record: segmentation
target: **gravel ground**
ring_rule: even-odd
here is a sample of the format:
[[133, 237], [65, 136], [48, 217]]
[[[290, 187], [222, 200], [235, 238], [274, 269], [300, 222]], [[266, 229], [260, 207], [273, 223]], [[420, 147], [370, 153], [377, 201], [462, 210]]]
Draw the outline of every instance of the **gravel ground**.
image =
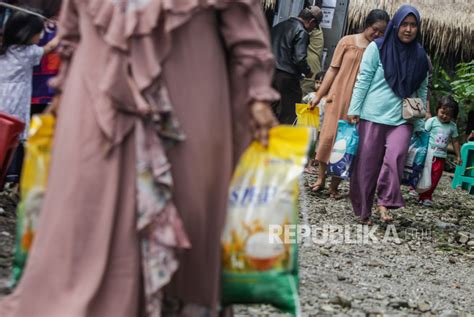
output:
[[[474, 197], [460, 190], [453, 191], [450, 187], [451, 177], [444, 175], [438, 189], [435, 193], [435, 205], [431, 208], [422, 207], [405, 191], [406, 207], [395, 212], [389, 237], [394, 238], [395, 229], [399, 240], [381, 241], [386, 233], [387, 225], [374, 219], [375, 224], [378, 228], [375, 235], [379, 238], [379, 243], [361, 244], [335, 243], [315, 244], [307, 240], [300, 245], [300, 293], [303, 316], [406, 316], [413, 315], [470, 316], [474, 314]], [[319, 226], [328, 225], [356, 225], [356, 219], [353, 215], [348, 198], [337, 201], [330, 199], [327, 192], [313, 194], [306, 186], [302, 186], [300, 198], [300, 223]], [[268, 305], [253, 305], [251, 306], [238, 306], [235, 312], [239, 315], [273, 315], [280, 312]], [[312, 182], [315, 176], [305, 175], [305, 183]], [[344, 182], [343, 187], [344, 194], [348, 194], [348, 184]]]
[[15, 215], [16, 203], [16, 199], [11, 197], [11, 193], [5, 191], [0, 193], [0, 296], [8, 293], [8, 287], [7, 287], [10, 275], [12, 262], [12, 248], [14, 243], [15, 235], [16, 213]]
[[[335, 243], [315, 244], [309, 239], [304, 240], [300, 248], [300, 291], [302, 312], [304, 316], [408, 316], [413, 315], [470, 316], [474, 315], [474, 198], [463, 191], [450, 189], [450, 176], [443, 176], [439, 189], [435, 193], [435, 206], [431, 208], [421, 207], [405, 192], [407, 206], [394, 213], [393, 227], [389, 227], [392, 239], [396, 230], [399, 240], [382, 241], [388, 225], [375, 220], [377, 243], [361, 244]], [[328, 225], [356, 225], [355, 221], [348, 198], [337, 201], [330, 199], [327, 193], [313, 194], [303, 185], [300, 197], [300, 223], [319, 226]], [[5, 294], [11, 262], [11, 250], [14, 238], [15, 222], [15, 202], [5, 193], [0, 193], [0, 280], [0, 295]], [[279, 314], [278, 310], [267, 305], [235, 306], [235, 313], [240, 316], [273, 315]], [[305, 182], [312, 182], [315, 176], [305, 175]], [[347, 194], [347, 183], [343, 183], [343, 191]]]

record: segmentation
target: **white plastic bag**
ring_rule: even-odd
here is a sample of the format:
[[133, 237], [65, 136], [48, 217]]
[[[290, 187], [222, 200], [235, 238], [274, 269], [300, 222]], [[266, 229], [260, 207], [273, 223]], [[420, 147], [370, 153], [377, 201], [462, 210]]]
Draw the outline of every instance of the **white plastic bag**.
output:
[[421, 174], [421, 177], [416, 187], [416, 191], [419, 193], [423, 193], [427, 191], [431, 188], [431, 174], [432, 166], [433, 154], [433, 150], [428, 145], [427, 155], [426, 155], [424, 167]]

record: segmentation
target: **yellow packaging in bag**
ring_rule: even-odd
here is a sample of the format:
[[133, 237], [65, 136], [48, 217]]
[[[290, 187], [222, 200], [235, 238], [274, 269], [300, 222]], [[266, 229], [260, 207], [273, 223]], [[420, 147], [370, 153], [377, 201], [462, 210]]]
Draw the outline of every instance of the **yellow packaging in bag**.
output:
[[317, 107], [311, 110], [309, 108], [310, 104], [305, 104], [297, 103], [295, 106], [297, 118], [297, 125], [300, 126], [305, 126], [318, 129], [320, 124], [320, 119], [319, 108]]
[[316, 143], [319, 129], [320, 125], [320, 117], [319, 108], [317, 107], [311, 110], [309, 108], [309, 104], [305, 104], [297, 103], [295, 106], [297, 117], [297, 126], [303, 126], [311, 128], [311, 137], [310, 148], [307, 154], [312, 158], [314, 157], [316, 150]]
[[279, 126], [270, 130], [269, 147], [264, 149], [259, 142], [253, 142], [241, 158], [233, 176], [230, 187], [227, 220], [222, 239], [222, 299], [224, 305], [237, 304], [262, 303], [270, 304], [294, 315], [299, 315], [297, 241], [284, 240], [284, 232], [298, 223], [298, 197], [299, 179], [302, 174], [310, 141], [310, 129], [302, 127]]
[[13, 266], [13, 284], [17, 283], [21, 277], [24, 266], [27, 260], [29, 250], [33, 241], [38, 220], [42, 205], [47, 182], [53, 138], [55, 119], [53, 115], [39, 115], [33, 117], [31, 121], [28, 139], [25, 146], [25, 157], [22, 172], [20, 188], [21, 192], [21, 200], [18, 206], [17, 215], [17, 227], [14, 259]]

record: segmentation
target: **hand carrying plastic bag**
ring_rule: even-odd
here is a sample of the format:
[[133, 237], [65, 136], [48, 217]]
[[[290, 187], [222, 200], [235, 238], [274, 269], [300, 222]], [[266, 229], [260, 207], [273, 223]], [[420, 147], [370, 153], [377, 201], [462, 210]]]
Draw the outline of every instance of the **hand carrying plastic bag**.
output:
[[423, 170], [425, 165], [425, 161], [429, 142], [429, 133], [425, 131], [419, 131], [421, 132], [416, 132], [412, 135], [403, 174], [402, 183], [416, 188], [421, 176]]
[[237, 304], [262, 303], [270, 304], [294, 315], [299, 315], [297, 244], [296, 237], [291, 241], [284, 239], [285, 226], [298, 223], [298, 214], [297, 207], [299, 179], [302, 173], [310, 140], [310, 132], [309, 128], [280, 126], [273, 128], [270, 132], [269, 146], [265, 149], [257, 142], [252, 143], [241, 158], [232, 179], [230, 188], [227, 220], [222, 239], [222, 264], [223, 272], [222, 299], [224, 305]]
[[305, 104], [308, 104], [315, 98], [316, 94], [315, 92], [311, 92], [307, 94], [302, 98], [302, 102]]
[[431, 181], [432, 162], [433, 158], [433, 150], [428, 146], [427, 154], [425, 160], [424, 167], [421, 174], [421, 177], [416, 187], [416, 191], [419, 193], [423, 193], [429, 190], [430, 189], [432, 184]]
[[29, 133], [29, 137], [25, 147], [25, 156], [21, 180], [21, 200], [18, 207], [17, 214], [17, 227], [14, 258], [13, 265], [13, 285], [18, 282], [22, 274], [24, 266], [26, 263], [29, 251], [33, 241], [42, 205], [47, 182], [54, 129], [55, 119], [52, 115], [41, 115], [32, 117]]
[[297, 125], [300, 126], [304, 126], [314, 128], [318, 129], [319, 125], [319, 108], [316, 107], [311, 110], [309, 108], [310, 104], [305, 104], [297, 103], [295, 106], [297, 118]]
[[359, 135], [357, 131], [356, 125], [351, 124], [348, 122], [343, 120], [339, 120], [336, 138], [329, 161], [328, 168], [328, 174], [344, 179], [347, 179], [351, 176], [352, 164], [356, 154], [359, 142]]

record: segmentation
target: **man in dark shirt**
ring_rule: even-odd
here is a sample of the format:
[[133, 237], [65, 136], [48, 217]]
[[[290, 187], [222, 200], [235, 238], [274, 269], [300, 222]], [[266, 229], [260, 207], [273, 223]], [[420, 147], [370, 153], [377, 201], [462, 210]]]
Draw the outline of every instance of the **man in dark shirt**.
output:
[[322, 19], [322, 13], [320, 8], [316, 6], [312, 6], [302, 10], [298, 17], [293, 17], [276, 25], [272, 30], [272, 51], [275, 57], [276, 67], [273, 83], [274, 88], [280, 92], [281, 96], [281, 100], [272, 106], [281, 124], [293, 124], [296, 118], [295, 109], [295, 103], [300, 102], [302, 97], [302, 92], [300, 86], [300, 79], [304, 77], [310, 77], [313, 75], [310, 67], [307, 62], [307, 50], [309, 42], [309, 34], [314, 28], [318, 27]]

